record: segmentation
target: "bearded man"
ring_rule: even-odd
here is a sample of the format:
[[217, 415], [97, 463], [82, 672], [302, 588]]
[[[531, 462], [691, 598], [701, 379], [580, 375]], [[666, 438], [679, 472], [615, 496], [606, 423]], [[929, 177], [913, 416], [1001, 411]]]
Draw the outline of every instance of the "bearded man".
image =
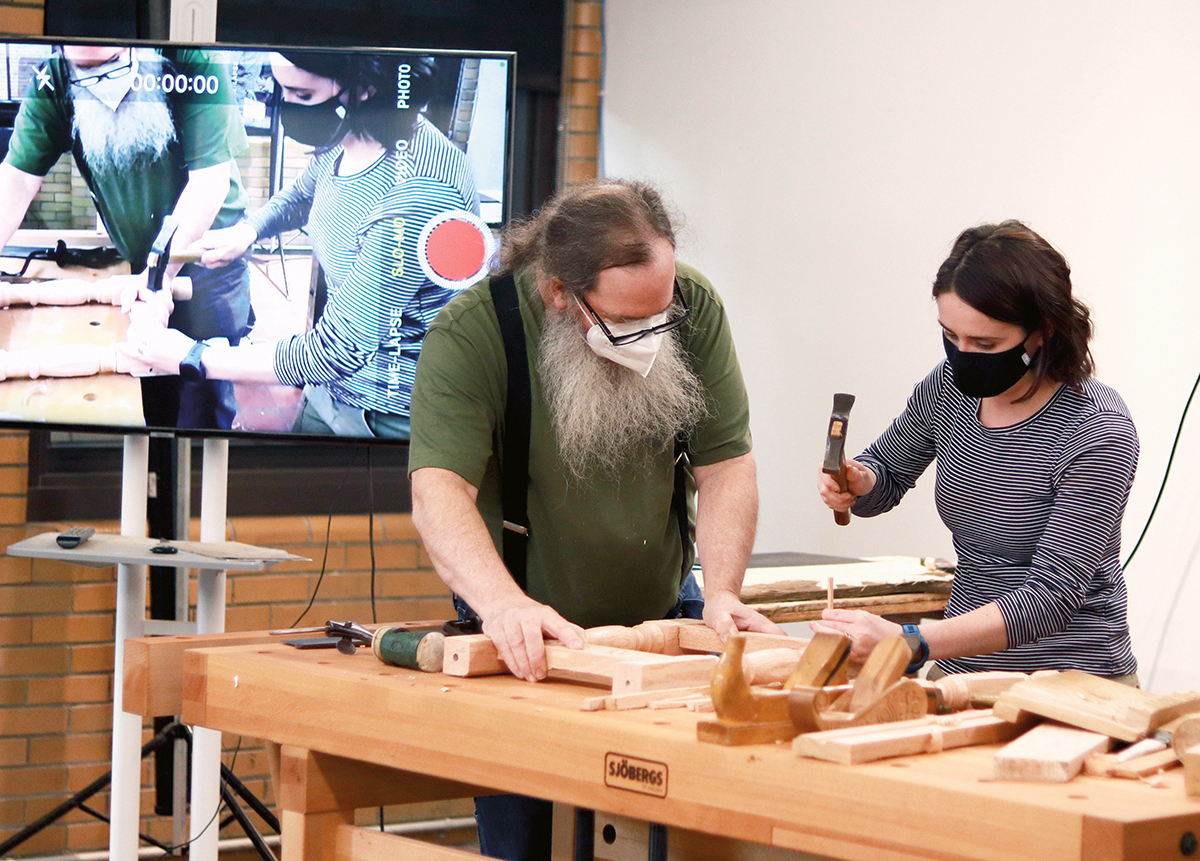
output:
[[[184, 250], [208, 228], [231, 226], [244, 216], [246, 197], [234, 159], [249, 148], [227, 69], [206, 52], [190, 49], [175, 51], [169, 59], [153, 49], [112, 46], [64, 45], [36, 69], [15, 121], [7, 155], [0, 167], [0, 245], [6, 244], [20, 225], [45, 176], [64, 153], [71, 152], [112, 241], [136, 275], [145, 270], [149, 251], [166, 215], [174, 215], [179, 223], [171, 248]], [[193, 299], [171, 304], [169, 288], [161, 291], [141, 313], [197, 339], [224, 337], [235, 343], [248, 332], [251, 318], [247, 261], [239, 260], [218, 269], [175, 264], [166, 270], [165, 288], [179, 271], [192, 278]], [[230, 428], [236, 409], [231, 382], [160, 377], [142, 380], [146, 425], [171, 427]], [[164, 93], [163, 80], [176, 81], [205, 81], [204, 93]]]
[[[508, 360], [490, 282], [478, 283], [450, 302], [432, 323], [422, 349], [413, 396], [410, 459], [413, 519], [438, 573], [454, 593], [463, 619], [474, 613], [513, 675], [532, 681], [546, 677], [544, 635], [576, 647], [584, 645], [583, 628], [689, 615], [701, 618], [724, 638], [739, 628], [781, 634], [780, 628], [742, 603], [739, 592], [756, 531], [757, 493], [747, 397], [724, 308], [710, 283], [696, 270], [675, 260], [675, 236], [659, 193], [645, 184], [610, 180], [564, 190], [529, 221], [508, 229], [502, 244], [502, 273], [512, 274], [528, 363], [530, 408], [528, 471], [516, 479], [526, 490], [527, 522], [507, 524], [502, 489], [514, 422], [506, 413], [514, 364]], [[509, 795], [475, 800], [483, 854], [507, 858], [549, 858], [550, 804]], [[501, 535], [504, 528], [523, 531], [524, 589], [514, 580]], [[703, 566], [703, 600], [690, 573], [696, 554]], [[686, 453], [682, 475], [675, 464], [681, 447]]]

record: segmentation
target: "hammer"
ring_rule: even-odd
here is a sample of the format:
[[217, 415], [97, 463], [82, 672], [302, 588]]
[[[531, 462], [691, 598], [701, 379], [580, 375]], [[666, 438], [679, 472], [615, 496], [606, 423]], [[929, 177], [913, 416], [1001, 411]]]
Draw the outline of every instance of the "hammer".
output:
[[[853, 394], [838, 393], [834, 395], [834, 402], [827, 435], [826, 450], [822, 470], [826, 473], [834, 477], [841, 491], [848, 491], [848, 486], [845, 465], [845, 434], [848, 423], [848, 416], [856, 398]], [[834, 511], [834, 517], [836, 524], [844, 526], [850, 522], [849, 512]]]
[[194, 262], [191, 258], [183, 259], [179, 256], [172, 258], [170, 251], [173, 238], [179, 227], [179, 223], [176, 217], [169, 215], [164, 218], [159, 231], [152, 243], [150, 251], [147, 257], [147, 288], [156, 292], [162, 289], [167, 267], [172, 262]]

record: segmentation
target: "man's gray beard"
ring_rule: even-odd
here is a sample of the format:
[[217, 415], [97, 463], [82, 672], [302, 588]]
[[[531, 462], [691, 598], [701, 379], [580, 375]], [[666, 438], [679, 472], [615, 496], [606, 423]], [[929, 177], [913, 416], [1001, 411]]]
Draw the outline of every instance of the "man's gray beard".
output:
[[648, 465], [654, 456], [672, 448], [678, 434], [687, 432], [709, 414], [703, 385], [689, 363], [675, 331], [669, 332], [663, 340], [650, 374], [646, 377], [595, 354], [587, 344], [575, 320], [567, 313], [548, 307], [541, 344], [540, 371], [563, 464], [571, 476], [582, 483], [597, 475], [615, 479], [631, 465]]
[[87, 165], [93, 172], [100, 173], [112, 170], [127, 171], [148, 163], [164, 151], [176, 137], [175, 127], [166, 101], [161, 94], [131, 91], [114, 112], [106, 105], [88, 96], [77, 94], [72, 86], [74, 132], [79, 138]]

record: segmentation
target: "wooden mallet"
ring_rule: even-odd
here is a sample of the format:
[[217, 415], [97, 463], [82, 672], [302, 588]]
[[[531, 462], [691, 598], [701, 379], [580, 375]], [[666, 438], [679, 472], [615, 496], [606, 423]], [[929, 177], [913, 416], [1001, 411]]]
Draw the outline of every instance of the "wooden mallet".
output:
[[[828, 430], [823, 471], [834, 477], [839, 487], [843, 492], [849, 490], [845, 465], [845, 438], [849, 413], [855, 401], [855, 395], [837, 392], [834, 396], [834, 403]], [[849, 512], [834, 511], [834, 520], [839, 525], [848, 525], [850, 521]]]

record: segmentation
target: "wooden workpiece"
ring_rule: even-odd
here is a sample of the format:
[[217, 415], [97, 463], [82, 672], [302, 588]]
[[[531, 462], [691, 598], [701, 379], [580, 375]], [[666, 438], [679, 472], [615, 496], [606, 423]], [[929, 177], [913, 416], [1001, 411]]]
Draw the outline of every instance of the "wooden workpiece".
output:
[[[118, 306], [130, 286], [145, 285], [146, 276], [118, 275], [99, 280], [73, 278], [15, 283], [0, 281], [0, 308], [16, 305], [31, 306], [71, 306], [92, 303]], [[172, 280], [170, 288], [173, 299], [177, 301], [190, 300], [192, 296], [191, 278], [184, 276], [178, 276]]]
[[994, 776], [997, 780], [1067, 782], [1083, 770], [1084, 760], [1093, 754], [1107, 752], [1113, 740], [1107, 735], [1052, 723], [1044, 723], [1031, 729], [996, 753], [994, 760]]
[[[551, 681], [535, 685], [508, 676], [453, 678], [382, 665], [363, 649], [351, 656], [271, 645], [188, 650], [184, 656], [184, 719], [191, 724], [272, 740], [296, 749], [281, 792], [283, 857], [293, 861], [349, 861], [355, 854], [336, 854], [327, 836], [354, 822], [351, 808], [389, 802], [412, 774], [537, 796], [586, 808], [713, 834], [715, 845], [734, 840], [858, 861], [870, 859], [1022, 859], [1028, 861], [1161, 861], [1180, 858], [1181, 839], [1200, 833], [1200, 805], [1183, 793], [1184, 769], [1161, 774], [1162, 789], [1138, 781], [1080, 777], [1070, 784], [1023, 784], [992, 780], [993, 743], [848, 767], [795, 755], [789, 745], [720, 746], [696, 742], [698, 715], [682, 709], [584, 712], [579, 707], [590, 691], [580, 685]], [[315, 769], [304, 752], [335, 758], [344, 794], [317, 803], [287, 789]], [[914, 811], [936, 811], [937, 827]]]
[[[710, 653], [723, 647], [718, 635], [705, 625], [696, 621], [673, 620], [644, 623], [633, 628], [605, 627], [587, 630], [588, 643], [581, 649], [572, 649], [551, 640], [546, 645], [548, 677], [610, 685], [613, 696], [660, 690], [708, 685], [718, 658]], [[763, 634], [744, 634], [749, 673], [756, 683], [781, 682], [789, 676], [808, 640]], [[446, 640], [443, 672], [447, 675], [466, 678], [508, 673], [492, 642], [485, 634], [450, 637]], [[604, 643], [623, 643], [629, 646], [645, 646], [655, 651], [640, 651], [636, 648], [622, 648]], [[784, 650], [792, 651], [790, 658]]]
[[794, 752], [803, 756], [851, 765], [895, 757], [934, 753], [969, 745], [993, 744], [1010, 740], [1024, 731], [1028, 726], [1013, 724], [994, 716], [990, 709], [970, 711], [952, 715], [928, 716], [908, 720], [814, 732], [797, 735], [792, 743]]
[[1022, 710], [1077, 727], [1109, 735], [1117, 739], [1131, 742], [1140, 740], [1170, 721], [1184, 715], [1200, 712], [1200, 695], [1192, 692], [1160, 696], [1115, 681], [1073, 670], [1039, 676], [1014, 686], [999, 696], [994, 708], [997, 715], [1014, 721]]

